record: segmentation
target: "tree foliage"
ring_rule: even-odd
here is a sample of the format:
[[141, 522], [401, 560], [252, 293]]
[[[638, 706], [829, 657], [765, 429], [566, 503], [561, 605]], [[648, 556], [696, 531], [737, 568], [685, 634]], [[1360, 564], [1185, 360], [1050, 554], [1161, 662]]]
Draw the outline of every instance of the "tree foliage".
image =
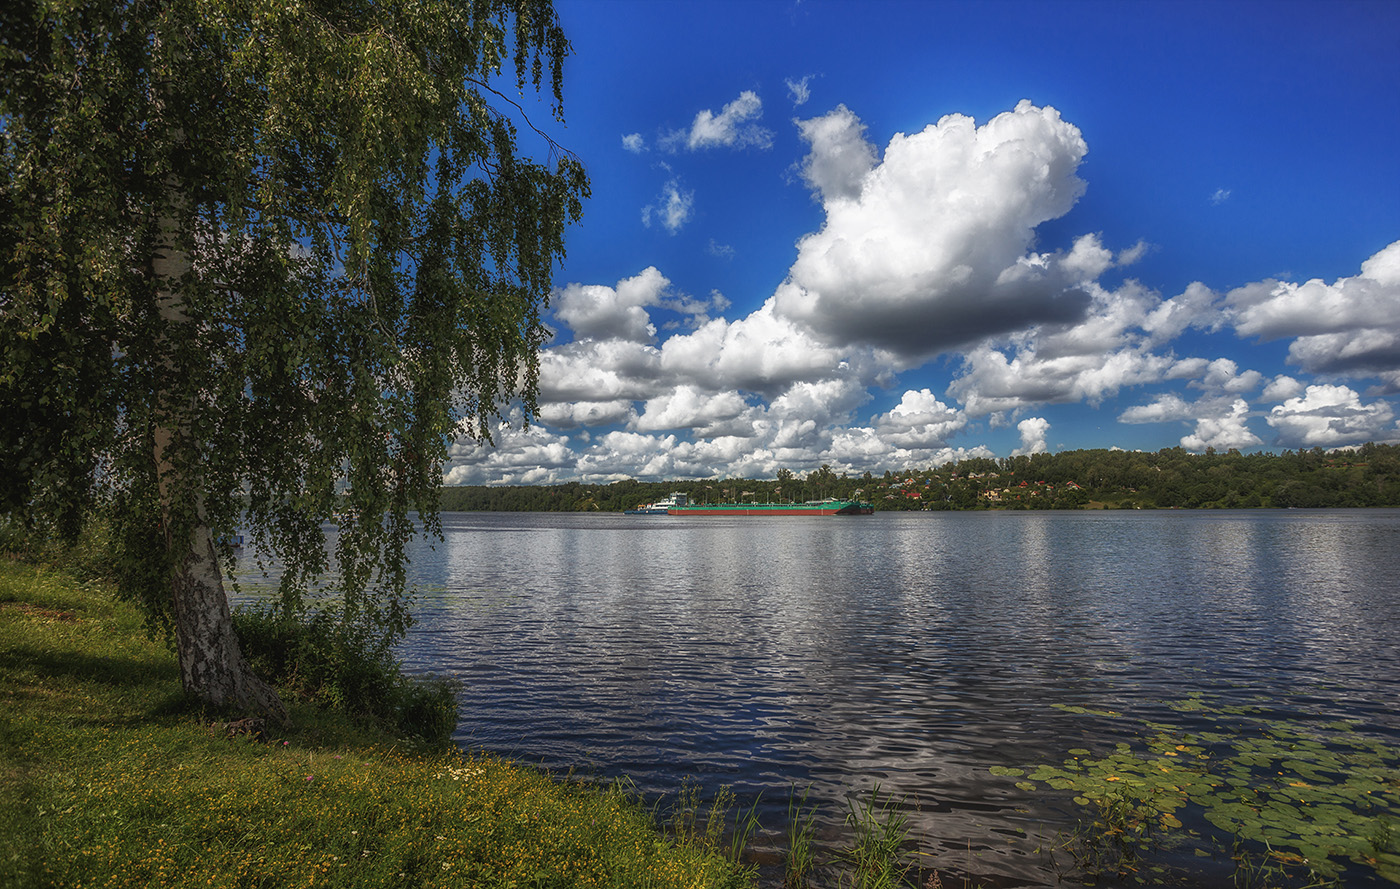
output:
[[[519, 396], [532, 414], [544, 328], [539, 316], [567, 225], [578, 218], [589, 187], [580, 161], [555, 147], [500, 90], [546, 92], [553, 116], [562, 119], [562, 63], [570, 49], [548, 0], [100, 0], [11, 0], [0, 11], [0, 379], [0, 509], [74, 533], [92, 504], [102, 500], [119, 516], [126, 592], [143, 600], [158, 627], [173, 620], [171, 580], [199, 544], [190, 531], [207, 525], [219, 536], [243, 525], [288, 566], [280, 598], [288, 614], [303, 609], [309, 582], [331, 566], [321, 522], [335, 514], [339, 525], [333, 552], [346, 619], [367, 621], [393, 635], [404, 629], [404, 545], [418, 517], [433, 529], [442, 462], [450, 436], [460, 430], [484, 437], [503, 403]], [[536, 162], [517, 149], [525, 137], [548, 155]]]
[[973, 458], [936, 467], [838, 476], [826, 465], [802, 477], [782, 468], [774, 480], [722, 479], [645, 482], [629, 479], [606, 484], [570, 483], [552, 486], [444, 488], [443, 505], [447, 510], [619, 511], [662, 498], [676, 490], [700, 502], [739, 500], [800, 500], [830, 497], [867, 499], [879, 510], [1151, 508], [1400, 507], [1400, 445], [1368, 444], [1356, 449], [1328, 452], [1319, 449], [1243, 455], [1239, 452], [1193, 454], [1177, 447], [1150, 453], [1095, 449], [1002, 458]]

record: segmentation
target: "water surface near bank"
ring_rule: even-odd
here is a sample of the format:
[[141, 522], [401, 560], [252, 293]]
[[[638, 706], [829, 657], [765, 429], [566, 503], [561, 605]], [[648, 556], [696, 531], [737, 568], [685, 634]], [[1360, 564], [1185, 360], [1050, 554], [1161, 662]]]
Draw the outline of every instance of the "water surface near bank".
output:
[[[673, 793], [688, 776], [708, 789], [731, 784], [742, 801], [763, 792], [765, 823], [781, 826], [792, 785], [827, 803], [824, 829], [835, 837], [846, 797], [879, 786], [906, 801], [915, 835], [941, 868], [972, 871], [1010, 885], [1055, 882], [1036, 846], [1077, 816], [1068, 799], [1023, 791], [986, 771], [992, 766], [1061, 761], [1070, 747], [1100, 749], [1137, 734], [1144, 718], [1197, 728], [1167, 704], [1198, 691], [1224, 702], [1266, 702], [1275, 718], [1347, 718], [1400, 739], [1400, 511], [1296, 511], [1221, 512], [973, 512], [778, 519], [498, 513], [446, 514], [443, 542], [417, 548], [413, 575], [423, 591], [404, 653], [411, 667], [449, 673], [464, 682], [458, 742], [601, 778], [628, 776], [647, 794]], [[1121, 712], [1114, 719], [1064, 708]]]

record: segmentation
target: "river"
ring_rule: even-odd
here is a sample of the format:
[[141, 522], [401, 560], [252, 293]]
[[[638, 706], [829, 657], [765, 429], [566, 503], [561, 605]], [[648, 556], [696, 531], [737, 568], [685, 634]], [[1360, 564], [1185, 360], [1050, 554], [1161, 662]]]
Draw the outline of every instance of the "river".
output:
[[[460, 513], [443, 515], [444, 540], [415, 548], [416, 619], [402, 652], [410, 669], [448, 674], [462, 682], [460, 745], [603, 780], [628, 775], [648, 800], [675, 793], [687, 779], [709, 793], [728, 784], [744, 806], [757, 799], [764, 827], [781, 831], [792, 787], [809, 790], [824, 841], [839, 845], [845, 808], [877, 787], [899, 802], [924, 865], [996, 886], [1054, 885], [1056, 872], [1042, 850], [1083, 816], [1065, 793], [1023, 790], [988, 769], [1063, 762], [1068, 748], [1106, 749], [1141, 736], [1144, 719], [1200, 729], [1170, 703], [1198, 693], [1219, 704], [1267, 701], [1271, 719], [1354, 720], [1365, 732], [1400, 740], [1400, 511], [1202, 511], [878, 513], [868, 517], [754, 519], [567, 514]], [[1227, 882], [1230, 872], [1207, 860], [1191, 880]], [[1347, 885], [1383, 884], [1370, 870], [1351, 868]]]

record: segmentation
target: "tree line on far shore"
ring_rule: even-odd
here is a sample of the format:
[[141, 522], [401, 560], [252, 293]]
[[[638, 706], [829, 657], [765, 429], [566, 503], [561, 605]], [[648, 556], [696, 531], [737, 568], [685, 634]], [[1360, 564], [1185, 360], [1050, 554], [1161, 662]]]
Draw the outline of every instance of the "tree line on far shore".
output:
[[1178, 447], [1152, 452], [1092, 449], [996, 458], [975, 458], [923, 469], [837, 474], [827, 466], [803, 475], [782, 469], [774, 479], [700, 479], [657, 481], [621, 480], [610, 483], [572, 482], [546, 486], [454, 486], [441, 489], [443, 511], [623, 511], [682, 491], [696, 502], [779, 502], [831, 498], [866, 500], [881, 510], [1165, 508], [1315, 508], [1400, 506], [1400, 445], [1368, 444], [1352, 449], [1328, 451], [1320, 449], [1245, 454], [1235, 450], [1195, 454]]

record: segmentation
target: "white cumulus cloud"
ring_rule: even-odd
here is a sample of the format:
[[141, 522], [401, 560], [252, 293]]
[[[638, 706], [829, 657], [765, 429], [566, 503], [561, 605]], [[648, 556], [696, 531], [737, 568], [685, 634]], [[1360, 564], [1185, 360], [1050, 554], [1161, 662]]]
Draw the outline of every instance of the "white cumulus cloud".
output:
[[1225, 299], [1227, 314], [1239, 334], [1270, 339], [1295, 337], [1289, 348], [1289, 361], [1309, 372], [1375, 376], [1400, 370], [1400, 241], [1393, 242], [1364, 262], [1358, 276], [1339, 279], [1331, 284], [1315, 278], [1300, 284], [1268, 280], [1247, 285], [1230, 292]]
[[1249, 415], [1249, 405], [1243, 398], [1237, 398], [1230, 402], [1229, 410], [1213, 416], [1198, 417], [1194, 432], [1181, 439], [1181, 445], [1188, 450], [1200, 452], [1212, 447], [1217, 450], [1241, 449], [1256, 446], [1263, 442], [1249, 429], [1246, 422]]
[[881, 161], [860, 179], [858, 194], [851, 194], [853, 174], [863, 163], [858, 150], [850, 160], [858, 123], [838, 110], [810, 125], [812, 152], [802, 168], [824, 197], [826, 219], [822, 229], [801, 239], [788, 284], [778, 291], [777, 312], [807, 326], [831, 343], [871, 343], [914, 360], [953, 346], [1040, 322], [1070, 322], [1081, 317], [1089, 302], [1086, 294], [1066, 287], [1062, 268], [1018, 268], [1039, 224], [1067, 213], [1085, 189], [1075, 171], [1088, 149], [1078, 129], [1062, 119], [1057, 111], [1023, 102], [979, 127], [971, 118], [952, 114], [914, 135], [895, 135]]
[[1045, 418], [1036, 417], [1025, 419], [1019, 422], [1017, 426], [1021, 441], [1021, 446], [1013, 452], [1013, 456], [1043, 453], [1048, 452], [1048, 445], [1046, 439], [1050, 426], [1049, 422]]
[[884, 441], [897, 447], [909, 449], [943, 447], [952, 435], [962, 430], [967, 425], [967, 418], [960, 412], [939, 401], [928, 388], [918, 390], [909, 390], [904, 393], [899, 404], [890, 411], [875, 418], [873, 431]]
[[801, 174], [805, 182], [827, 202], [859, 197], [864, 179], [876, 164], [875, 148], [864, 137], [865, 126], [843, 104], [821, 117], [795, 122], [801, 136], [812, 148], [801, 166]]
[[1273, 408], [1265, 419], [1274, 428], [1282, 445], [1295, 447], [1328, 447], [1392, 439], [1396, 434], [1393, 409], [1383, 401], [1363, 404], [1358, 393], [1345, 385], [1308, 385], [1303, 395], [1289, 399]]
[[660, 305], [662, 295], [671, 283], [654, 267], [649, 267], [635, 276], [619, 281], [615, 287], [570, 283], [554, 297], [554, 316], [572, 330], [577, 338], [624, 339], [639, 342], [651, 342], [656, 330], [645, 307]]

